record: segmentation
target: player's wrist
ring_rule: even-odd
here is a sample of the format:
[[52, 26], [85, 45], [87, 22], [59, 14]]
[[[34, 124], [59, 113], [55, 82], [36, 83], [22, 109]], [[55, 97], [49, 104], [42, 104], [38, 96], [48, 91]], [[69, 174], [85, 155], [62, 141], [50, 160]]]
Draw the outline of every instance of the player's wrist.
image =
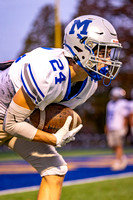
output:
[[59, 141], [58, 137], [54, 134], [53, 133], [54, 137], [55, 135], [56, 141], [54, 146], [59, 147], [61, 147], [60, 141]]

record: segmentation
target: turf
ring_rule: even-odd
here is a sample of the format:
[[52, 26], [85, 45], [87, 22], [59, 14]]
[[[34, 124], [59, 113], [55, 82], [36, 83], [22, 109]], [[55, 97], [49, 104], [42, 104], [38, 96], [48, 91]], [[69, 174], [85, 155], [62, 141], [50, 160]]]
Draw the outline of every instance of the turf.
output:
[[62, 197], [62, 199], [60, 200], [115, 200], [131, 200], [133, 195], [133, 189], [132, 191], [133, 185], [133, 178], [127, 178], [123, 179], [111, 180], [100, 182], [91, 183], [80, 185], [71, 186], [63, 188]]
[[[129, 177], [131, 178], [126, 178], [111, 180], [104, 181], [92, 183], [78, 185], [68, 186], [63, 187], [61, 200], [115, 200], [131, 200], [133, 196], [133, 177]], [[37, 191], [34, 191], [30, 192], [21, 193], [6, 195], [0, 196], [0, 200], [37, 200]]]
[[[70, 157], [75, 156], [73, 157], [78, 156], [84, 156], [99, 155], [112, 154], [112, 151], [109, 149], [86, 149], [80, 150], [82, 149], [78, 150], [77, 149], [75, 150], [69, 150], [61, 149], [63, 150], [58, 149], [58, 152], [63, 156], [67, 157], [72, 156]], [[0, 152], [0, 161], [9, 160], [22, 160], [22, 158], [12, 151], [7, 151], [9, 152]], [[128, 148], [123, 151], [128, 154], [133, 153], [133, 148]]]

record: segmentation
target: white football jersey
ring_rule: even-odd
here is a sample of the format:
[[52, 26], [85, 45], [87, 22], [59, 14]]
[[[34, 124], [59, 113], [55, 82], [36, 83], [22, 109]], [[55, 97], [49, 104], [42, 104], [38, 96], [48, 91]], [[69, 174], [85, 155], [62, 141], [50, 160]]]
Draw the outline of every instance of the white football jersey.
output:
[[124, 118], [128, 116], [129, 114], [129, 110], [128, 101], [125, 99], [120, 99], [116, 101], [114, 101], [112, 100], [108, 102], [106, 112], [106, 124], [108, 128], [109, 132], [110, 131], [120, 130], [124, 128]]
[[70, 108], [74, 108], [79, 105], [85, 102], [95, 91], [97, 87], [97, 82], [91, 81], [91, 77], [87, 77], [85, 81], [80, 84], [80, 87], [76, 85], [76, 93], [71, 94], [71, 80], [70, 71], [69, 67], [68, 62], [65, 56], [65, 50], [61, 49], [43, 48], [40, 47], [22, 56], [15, 61], [10, 68], [9, 74], [16, 91], [17, 92], [22, 85], [24, 89], [33, 102], [40, 110], [44, 110], [47, 105], [51, 103], [59, 103], [69, 106]]

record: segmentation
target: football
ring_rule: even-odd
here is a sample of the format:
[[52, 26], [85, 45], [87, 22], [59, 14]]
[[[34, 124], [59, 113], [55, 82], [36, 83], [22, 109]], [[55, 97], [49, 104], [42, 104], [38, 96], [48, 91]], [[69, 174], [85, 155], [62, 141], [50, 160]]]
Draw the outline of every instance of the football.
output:
[[56, 104], [51, 104], [46, 107], [45, 110], [46, 111], [41, 111], [38, 109], [34, 110], [32, 114], [30, 116], [30, 123], [37, 128], [50, 133], [56, 133], [64, 124], [68, 116], [72, 116], [72, 121], [70, 125], [70, 129], [71, 131], [74, 127], [75, 128], [82, 123], [82, 121], [80, 117], [75, 111], [70, 108], [60, 104], [58, 104], [54, 103]]

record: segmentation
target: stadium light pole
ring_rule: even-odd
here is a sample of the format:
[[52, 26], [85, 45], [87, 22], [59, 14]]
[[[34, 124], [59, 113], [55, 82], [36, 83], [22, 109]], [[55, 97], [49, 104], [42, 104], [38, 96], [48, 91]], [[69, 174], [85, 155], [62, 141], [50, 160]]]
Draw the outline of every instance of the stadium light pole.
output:
[[61, 27], [61, 23], [59, 14], [60, 0], [55, 0], [55, 48], [61, 48], [62, 46], [62, 36]]

